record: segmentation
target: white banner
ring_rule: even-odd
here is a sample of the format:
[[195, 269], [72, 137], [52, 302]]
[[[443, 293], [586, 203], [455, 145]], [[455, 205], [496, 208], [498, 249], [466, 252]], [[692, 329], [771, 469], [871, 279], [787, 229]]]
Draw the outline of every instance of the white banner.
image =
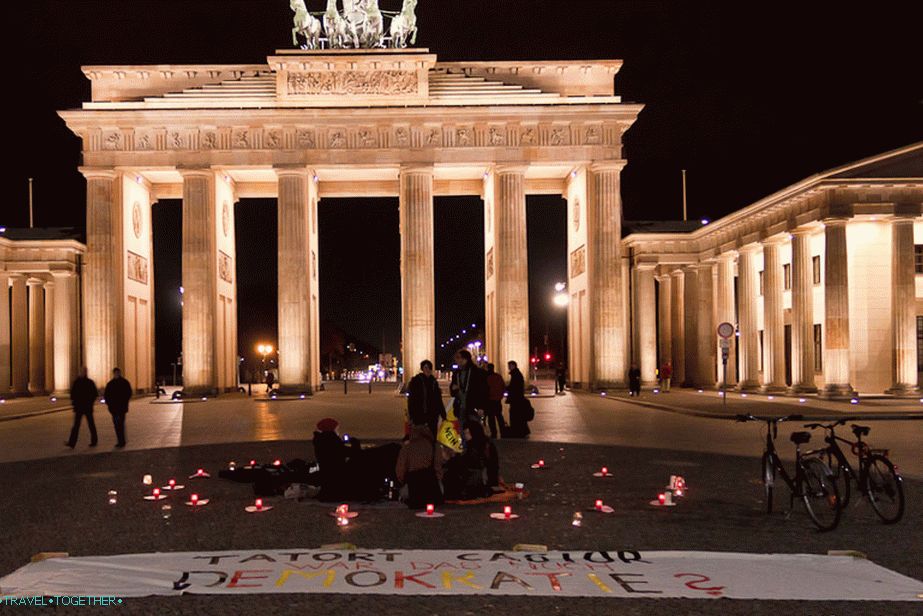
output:
[[763, 554], [692, 552], [581, 551], [540, 553], [428, 550], [291, 550], [165, 553], [49, 559], [27, 565], [0, 580], [0, 604], [14, 601], [8, 597], [68, 596], [129, 597], [184, 594], [327, 593], [431, 595], [479, 594], [632, 598], [729, 598], [738, 599], [923, 601], [923, 583], [856, 557], [794, 554]]

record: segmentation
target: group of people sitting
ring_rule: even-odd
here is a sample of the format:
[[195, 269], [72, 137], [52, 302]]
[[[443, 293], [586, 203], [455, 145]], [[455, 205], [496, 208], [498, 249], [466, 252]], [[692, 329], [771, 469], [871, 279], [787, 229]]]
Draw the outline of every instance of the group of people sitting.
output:
[[402, 445], [395, 443], [364, 449], [359, 440], [339, 433], [339, 423], [331, 417], [318, 422], [313, 441], [319, 476], [311, 477], [320, 485], [319, 500], [327, 502], [354, 501], [370, 502], [399, 495], [410, 508], [423, 508], [427, 504], [439, 504], [447, 500], [468, 500], [489, 496], [499, 484], [499, 460], [496, 448], [486, 434], [481, 421], [471, 420], [463, 427], [465, 448], [461, 454], [438, 444], [428, 425], [415, 425]]

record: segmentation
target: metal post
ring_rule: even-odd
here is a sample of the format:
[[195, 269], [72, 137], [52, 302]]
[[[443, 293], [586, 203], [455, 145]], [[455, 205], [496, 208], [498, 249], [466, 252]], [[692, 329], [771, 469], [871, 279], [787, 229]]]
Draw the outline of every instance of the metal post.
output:
[[29, 211], [29, 225], [30, 229], [34, 227], [33, 210], [33, 178], [28, 178], [28, 189]]
[[688, 221], [687, 212], [687, 198], [686, 175], [686, 171], [684, 168], [682, 171], [682, 184], [683, 206], [683, 221]]

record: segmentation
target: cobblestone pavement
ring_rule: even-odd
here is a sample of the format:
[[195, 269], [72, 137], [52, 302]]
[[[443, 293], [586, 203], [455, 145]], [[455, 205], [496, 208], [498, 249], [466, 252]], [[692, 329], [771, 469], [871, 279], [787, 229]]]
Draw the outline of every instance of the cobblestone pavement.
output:
[[[824, 553], [833, 549], [860, 550], [876, 563], [923, 580], [921, 501], [923, 483], [907, 480], [908, 510], [903, 522], [893, 526], [879, 525], [867, 503], [852, 505], [839, 529], [825, 534], [814, 532], [803, 510], [769, 516], [763, 513], [756, 459], [670, 449], [521, 441], [499, 441], [504, 479], [525, 482], [531, 497], [514, 505], [522, 518], [514, 524], [495, 524], [487, 516], [497, 505], [445, 509], [448, 517], [425, 527], [405, 509], [368, 509], [347, 529], [338, 528], [322, 507], [272, 498], [276, 509], [262, 516], [248, 516], [241, 510], [254, 498], [249, 485], [211, 479], [196, 487], [213, 502], [196, 515], [178, 506], [168, 524], [159, 515], [159, 505], [142, 500], [141, 475], [151, 472], [159, 482], [173, 476], [184, 477], [200, 466], [214, 470], [231, 460], [312, 457], [309, 443], [287, 440], [116, 452], [0, 464], [0, 514], [5, 532], [0, 552], [0, 575], [13, 571], [39, 551], [65, 551], [75, 556], [168, 551], [309, 547], [346, 541], [362, 547], [397, 549], [509, 549], [516, 543], [542, 543], [552, 549], [714, 550], [719, 551]], [[570, 599], [495, 597], [440, 598], [373, 596], [253, 595], [238, 597], [190, 597], [131, 599], [119, 610], [132, 614], [341, 613], [370, 608], [384, 614], [476, 614], [492, 608], [511, 615], [539, 610], [557, 614], [660, 614], [665, 610], [686, 614], [772, 614], [782, 610], [803, 614], [908, 614], [917, 605], [878, 603], [808, 603], [681, 600]], [[688, 498], [673, 510], [659, 510], [646, 505], [672, 474], [683, 473], [691, 487]], [[613, 516], [587, 517], [580, 529], [570, 525], [573, 512], [590, 506], [599, 497], [617, 509]], [[614, 479], [595, 479], [590, 474], [604, 464], [615, 471]], [[548, 469], [534, 472], [529, 465], [540, 457], [545, 459]], [[106, 504], [110, 488], [119, 492], [117, 506]], [[23, 613], [9, 607], [2, 613]]]

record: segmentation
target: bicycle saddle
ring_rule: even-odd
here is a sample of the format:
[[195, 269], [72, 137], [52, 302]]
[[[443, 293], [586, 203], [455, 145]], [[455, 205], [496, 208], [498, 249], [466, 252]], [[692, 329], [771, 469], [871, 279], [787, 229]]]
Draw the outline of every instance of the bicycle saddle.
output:
[[868, 436], [870, 432], [870, 427], [853, 424], [852, 427], [852, 431], [857, 438], [863, 436]]
[[793, 432], [790, 437], [791, 441], [796, 444], [803, 444], [808, 443], [811, 439], [811, 432]]

